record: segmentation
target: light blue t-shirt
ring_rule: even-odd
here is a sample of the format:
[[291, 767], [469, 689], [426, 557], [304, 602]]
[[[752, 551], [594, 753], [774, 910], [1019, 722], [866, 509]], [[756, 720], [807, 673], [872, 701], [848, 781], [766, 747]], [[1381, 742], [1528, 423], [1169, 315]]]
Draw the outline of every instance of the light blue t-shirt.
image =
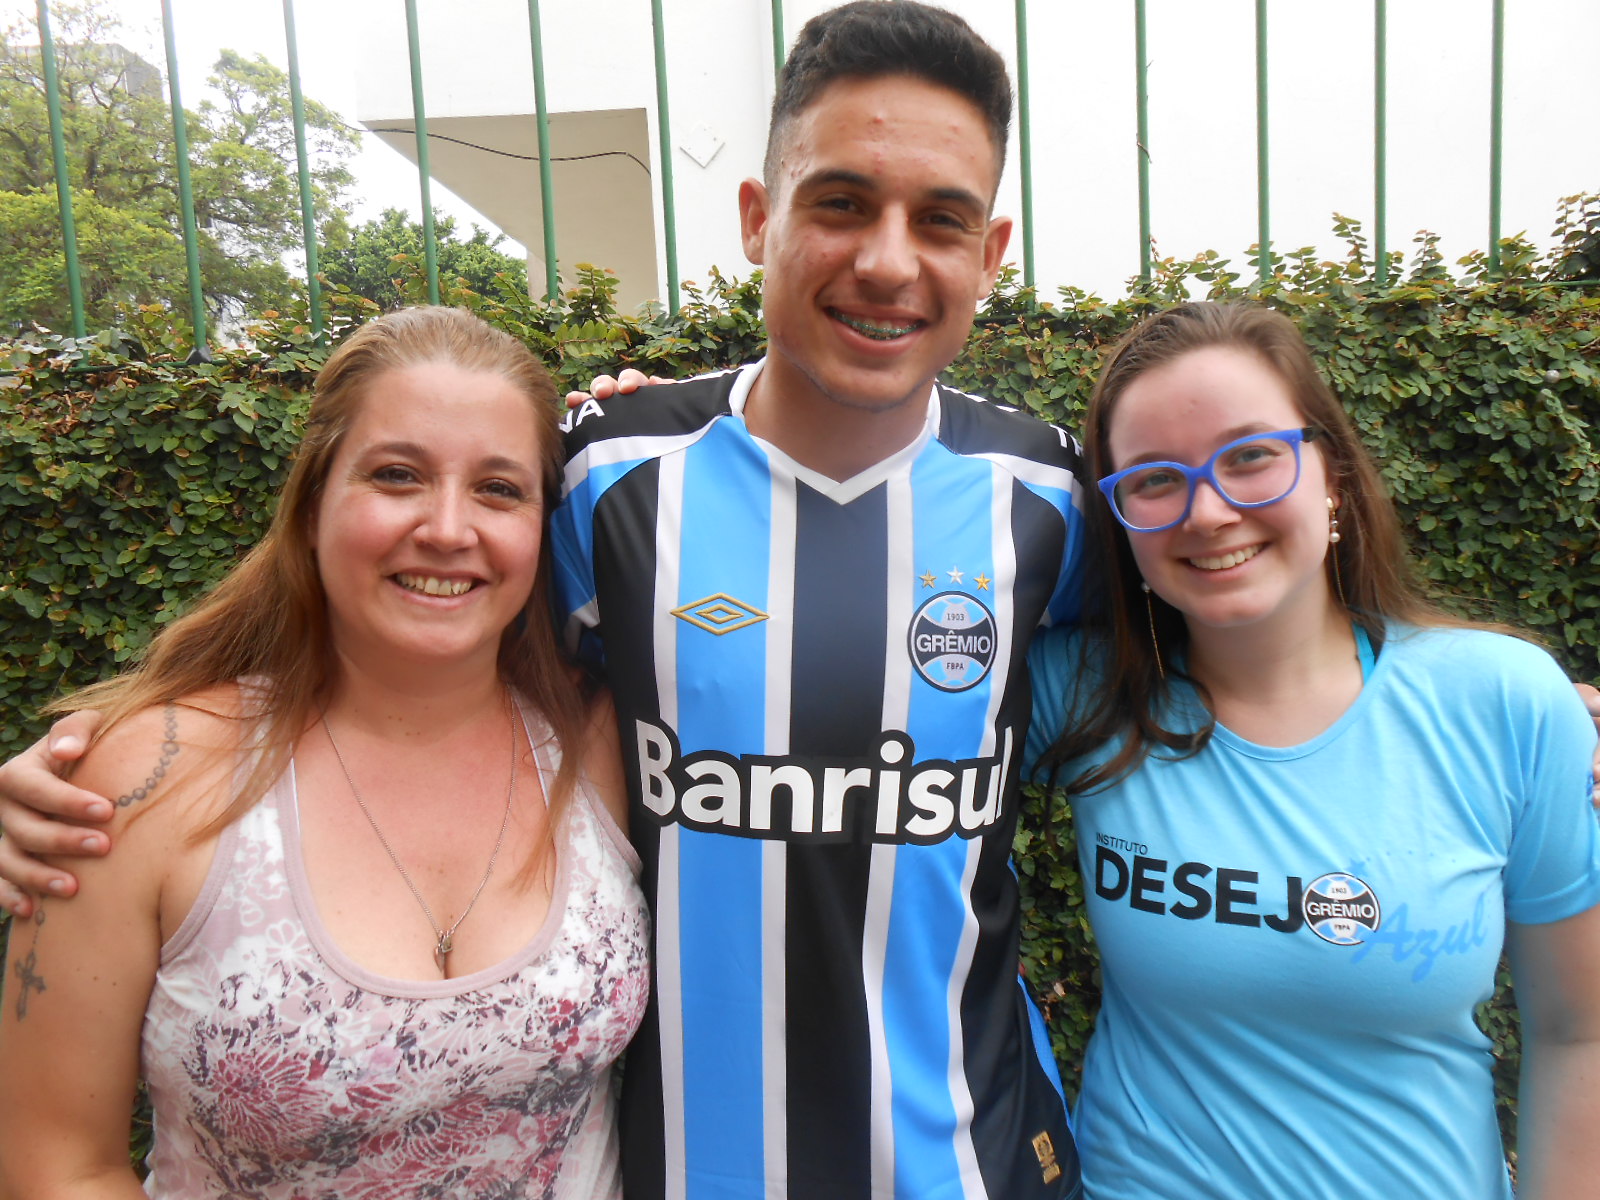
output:
[[[1507, 922], [1550, 923], [1600, 904], [1600, 827], [1589, 799], [1595, 729], [1558, 666], [1536, 646], [1485, 631], [1392, 629], [1354, 705], [1320, 737], [1288, 749], [1257, 746], [1219, 726], [1206, 749], [1183, 761], [1152, 759], [1110, 790], [1075, 800], [1075, 820], [1088, 909], [1103, 958], [1104, 1004], [1088, 1053], [1076, 1124], [1087, 1195], [1097, 1200], [1449, 1197], [1453, 1200], [1498, 1200], [1511, 1195], [1495, 1118], [1490, 1044], [1473, 1022], [1473, 1007], [1490, 997]], [[1037, 638], [1032, 656], [1036, 701], [1029, 762], [1053, 741], [1081, 665], [1081, 635], [1054, 629]]]

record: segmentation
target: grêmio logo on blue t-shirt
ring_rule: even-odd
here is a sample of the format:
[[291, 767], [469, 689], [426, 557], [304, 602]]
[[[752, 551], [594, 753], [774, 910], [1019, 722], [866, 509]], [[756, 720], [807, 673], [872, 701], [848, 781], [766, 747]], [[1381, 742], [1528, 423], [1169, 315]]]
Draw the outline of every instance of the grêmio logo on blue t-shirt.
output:
[[1319, 874], [1307, 884], [1303, 876], [1291, 875], [1263, 884], [1262, 872], [1189, 860], [1173, 865], [1169, 859], [1153, 856], [1144, 843], [1100, 833], [1095, 838], [1092, 887], [1099, 901], [1127, 904], [1130, 909], [1153, 915], [1294, 934], [1304, 928], [1329, 945], [1357, 948], [1351, 960], [1354, 964], [1376, 950], [1389, 949], [1395, 962], [1413, 962], [1412, 980], [1418, 983], [1428, 975], [1439, 955], [1463, 954], [1485, 943], [1488, 933], [1482, 898], [1478, 898], [1470, 918], [1446, 928], [1410, 928], [1409, 905], [1402, 903], [1386, 914], [1374, 888], [1355, 873], [1338, 871]]

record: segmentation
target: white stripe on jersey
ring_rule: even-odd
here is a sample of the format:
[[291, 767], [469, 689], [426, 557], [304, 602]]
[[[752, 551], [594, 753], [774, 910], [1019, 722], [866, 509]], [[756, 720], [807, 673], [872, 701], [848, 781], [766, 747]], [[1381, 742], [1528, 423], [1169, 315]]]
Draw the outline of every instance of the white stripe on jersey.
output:
[[769, 563], [765, 629], [766, 640], [765, 753], [771, 755], [788, 754], [790, 747], [791, 698], [794, 619], [795, 560], [797, 540], [797, 495], [794, 478], [775, 470], [771, 475], [771, 505]]
[[[894, 1196], [896, 1151], [891, 1067], [885, 1026], [883, 986], [898, 848], [894, 844], [876, 843], [871, 850], [862, 948], [871, 1068], [871, 1110], [873, 1126], [871, 1145], [871, 1182], [874, 1195]], [[910, 582], [914, 577], [914, 503], [910, 470], [900, 472], [886, 483], [886, 552], [887, 560], [885, 611], [886, 630], [909, 629], [915, 604]], [[909, 722], [911, 676], [902, 642], [894, 636], [887, 637], [881, 728], [904, 730]]]
[[[656, 919], [660, 1046], [662, 1078], [666, 1200], [686, 1200], [686, 1108], [680, 943], [679, 824], [665, 825], [660, 832], [658, 900]], [[678, 602], [685, 455], [675, 455], [661, 460], [658, 478], [654, 595], [653, 640], [661, 719], [670, 728], [678, 728], [676, 636], [672, 611]]]
[[603, 440], [592, 443], [568, 460], [563, 475], [563, 497], [569, 495], [584, 482], [590, 472], [601, 467], [658, 458], [667, 461], [702, 438], [725, 414], [719, 413], [701, 427], [690, 432], [667, 435], [640, 435]]
[[864, 912], [863, 971], [870, 1054], [871, 1192], [873, 1196], [894, 1196], [895, 1148], [892, 1079], [884, 1019], [883, 998], [885, 966], [888, 944], [887, 929], [892, 903], [898, 846], [877, 842], [871, 846], [867, 893]]
[[[987, 1200], [972, 1136], [973, 1101], [965, 1070], [966, 1053], [960, 1007], [965, 982], [969, 978], [979, 932], [970, 894], [982, 848], [982, 839], [973, 839], [968, 844], [961, 884], [963, 903], [963, 927], [949, 984], [947, 999], [950, 1033], [948, 1079], [958, 1130], [954, 1148], [966, 1200]], [[997, 646], [1010, 646], [1014, 623], [1013, 602], [1017, 568], [1012, 527], [1012, 473], [991, 460], [990, 540], [993, 557], [992, 603]], [[995, 730], [999, 708], [1009, 685], [1010, 658], [997, 654], [988, 683], [988, 699], [978, 754], [986, 758], [996, 753]], [[985, 807], [998, 813], [1003, 772], [992, 779]]]
[[1010, 476], [1026, 484], [1064, 492], [1072, 496], [1075, 507], [1082, 509], [1082, 496], [1076, 476], [1067, 468], [1048, 465], [1023, 457], [995, 452], [978, 452], [967, 457], [988, 461], [1002, 469]]
[[967, 841], [966, 857], [961, 882], [961, 893], [963, 897], [963, 927], [949, 981], [946, 1002], [950, 1034], [948, 1076], [957, 1127], [954, 1148], [965, 1200], [1005, 1200], [990, 1197], [985, 1189], [972, 1136], [974, 1105], [964, 1069], [966, 1055], [961, 1012], [962, 993], [970, 974], [979, 932], [971, 901], [971, 891], [983, 849], [982, 839], [974, 838]]
[[[991, 548], [994, 578], [990, 592], [995, 624], [996, 646], [1013, 645], [1015, 588], [1017, 580], [1016, 546], [1012, 528], [1013, 519], [1011, 473], [998, 464], [991, 469]], [[996, 752], [995, 733], [999, 708], [1009, 688], [1010, 660], [1005, 654], [996, 654], [987, 683], [989, 699], [984, 716], [983, 734], [978, 753], [985, 758]]]
[[681, 961], [676, 951], [681, 935], [680, 909], [677, 900], [680, 884], [680, 826], [674, 823], [661, 828], [658, 853], [658, 905], [655, 921], [657, 975], [659, 983], [660, 1016], [659, 1027], [663, 1105], [663, 1128], [666, 1200], [686, 1200], [686, 1128], [685, 1123]]
[[[763, 1159], [766, 1165], [766, 1200], [786, 1200], [788, 1194], [787, 1023], [787, 919], [786, 896], [787, 843], [775, 840], [762, 843], [762, 1054], [764, 1102]], [[796, 489], [793, 479], [774, 471], [772, 475], [766, 638], [765, 753], [785, 755], [790, 751], [794, 598], [797, 527]]]
[[905, 730], [909, 721], [912, 673], [908, 664], [903, 631], [910, 629], [915, 603], [912, 588], [916, 573], [914, 558], [914, 498], [910, 471], [906, 469], [885, 484], [887, 574], [886, 578], [885, 627], [887, 631], [882, 716], [884, 730]]
[[762, 841], [762, 913], [761, 922], [763, 1010], [762, 1020], [763, 1118], [763, 1158], [766, 1176], [765, 1200], [788, 1200], [787, 1020], [786, 1001], [786, 891], [787, 843], [774, 840]]

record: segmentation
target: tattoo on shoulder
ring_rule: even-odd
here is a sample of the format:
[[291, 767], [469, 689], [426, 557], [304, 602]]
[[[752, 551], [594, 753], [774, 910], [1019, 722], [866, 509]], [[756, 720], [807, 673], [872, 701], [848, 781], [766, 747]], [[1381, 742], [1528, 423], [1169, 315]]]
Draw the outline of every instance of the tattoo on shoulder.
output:
[[[31, 993], [43, 993], [47, 988], [44, 978], [37, 972], [38, 962], [37, 955], [38, 933], [36, 928], [34, 942], [26, 956], [14, 964], [13, 971], [17, 978], [19, 988], [16, 1005], [17, 1018], [19, 1022], [26, 1018]], [[35, 912], [34, 925], [41, 928], [45, 922], [45, 910], [41, 907]]]
[[179, 750], [177, 738], [177, 706], [175, 702], [168, 702], [163, 709], [164, 725], [164, 737], [158, 762], [144, 783], [116, 799], [115, 804], [119, 807], [126, 807], [149, 796], [156, 789]]

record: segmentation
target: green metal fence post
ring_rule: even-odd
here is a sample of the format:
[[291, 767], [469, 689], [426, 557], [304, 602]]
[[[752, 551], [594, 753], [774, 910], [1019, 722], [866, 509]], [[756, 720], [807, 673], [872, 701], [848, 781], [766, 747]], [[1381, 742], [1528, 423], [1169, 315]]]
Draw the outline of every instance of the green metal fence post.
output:
[[438, 258], [433, 209], [431, 203], [431, 172], [425, 106], [423, 92], [416, 0], [405, 0], [413, 112], [413, 122], [416, 145], [424, 237], [425, 266], [430, 304], [439, 304]]
[[652, 24], [654, 41], [658, 136], [661, 177], [662, 210], [668, 283], [668, 311], [675, 313], [679, 306], [679, 277], [675, 233], [675, 212], [672, 170], [672, 157], [666, 64], [664, 25], [661, 0], [652, 0]]
[[1266, 0], [1256, 0], [1255, 10], [1256, 30], [1257, 174], [1258, 206], [1258, 276], [1264, 281], [1270, 273], [1269, 172], [1267, 28]]
[[1375, 212], [1374, 249], [1376, 269], [1376, 282], [1380, 287], [1388, 284], [1386, 201], [1387, 175], [1386, 131], [1387, 103], [1387, 29], [1386, 0], [1375, 0], [1374, 25], [1374, 193]]
[[289, 78], [297, 160], [297, 169], [310, 315], [315, 336], [319, 343], [324, 340], [324, 322], [321, 296], [315, 214], [305, 133], [305, 111], [299, 71], [297, 38], [292, 0], [283, 0], [283, 7]]
[[786, 54], [786, 42], [782, 0], [771, 0], [771, 29], [773, 45], [775, 77], [782, 69]]
[[198, 253], [198, 238], [194, 211], [185, 113], [182, 105], [175, 37], [170, 0], [162, 0], [162, 14], [179, 188], [179, 197], [185, 244], [193, 339], [192, 361], [208, 360], [206, 322]]
[[41, 57], [49, 120], [59, 213], [74, 337], [81, 339], [87, 335], [70, 180], [65, 150], [57, 65], [47, 0], [38, 0], [37, 7]]
[[539, 0], [528, 0], [528, 6], [535, 99], [543, 237], [547, 299], [555, 300], [559, 293], [559, 274], [557, 258], [551, 154], [545, 82]]
[[1504, 0], [1494, 0], [1493, 6], [1489, 201], [1489, 265], [1491, 274], [1499, 275], [1501, 264], [1500, 236], [1503, 134], [1504, 42]]
[[1022, 197], [1021, 202], [1023, 234], [1023, 281], [1031, 289], [1035, 283], [1035, 267], [1030, 107], [1027, 38], [1027, 0], [1015, 0], [1015, 26], [1017, 65], [1017, 88], [1019, 121], [1018, 134]]
[[1152, 242], [1150, 197], [1148, 112], [1149, 106], [1148, 83], [1148, 55], [1146, 25], [1146, 0], [1135, 0], [1136, 110], [1136, 144], [1139, 200], [1140, 242], [1140, 277], [1142, 283], [1149, 284], [1152, 277]]

